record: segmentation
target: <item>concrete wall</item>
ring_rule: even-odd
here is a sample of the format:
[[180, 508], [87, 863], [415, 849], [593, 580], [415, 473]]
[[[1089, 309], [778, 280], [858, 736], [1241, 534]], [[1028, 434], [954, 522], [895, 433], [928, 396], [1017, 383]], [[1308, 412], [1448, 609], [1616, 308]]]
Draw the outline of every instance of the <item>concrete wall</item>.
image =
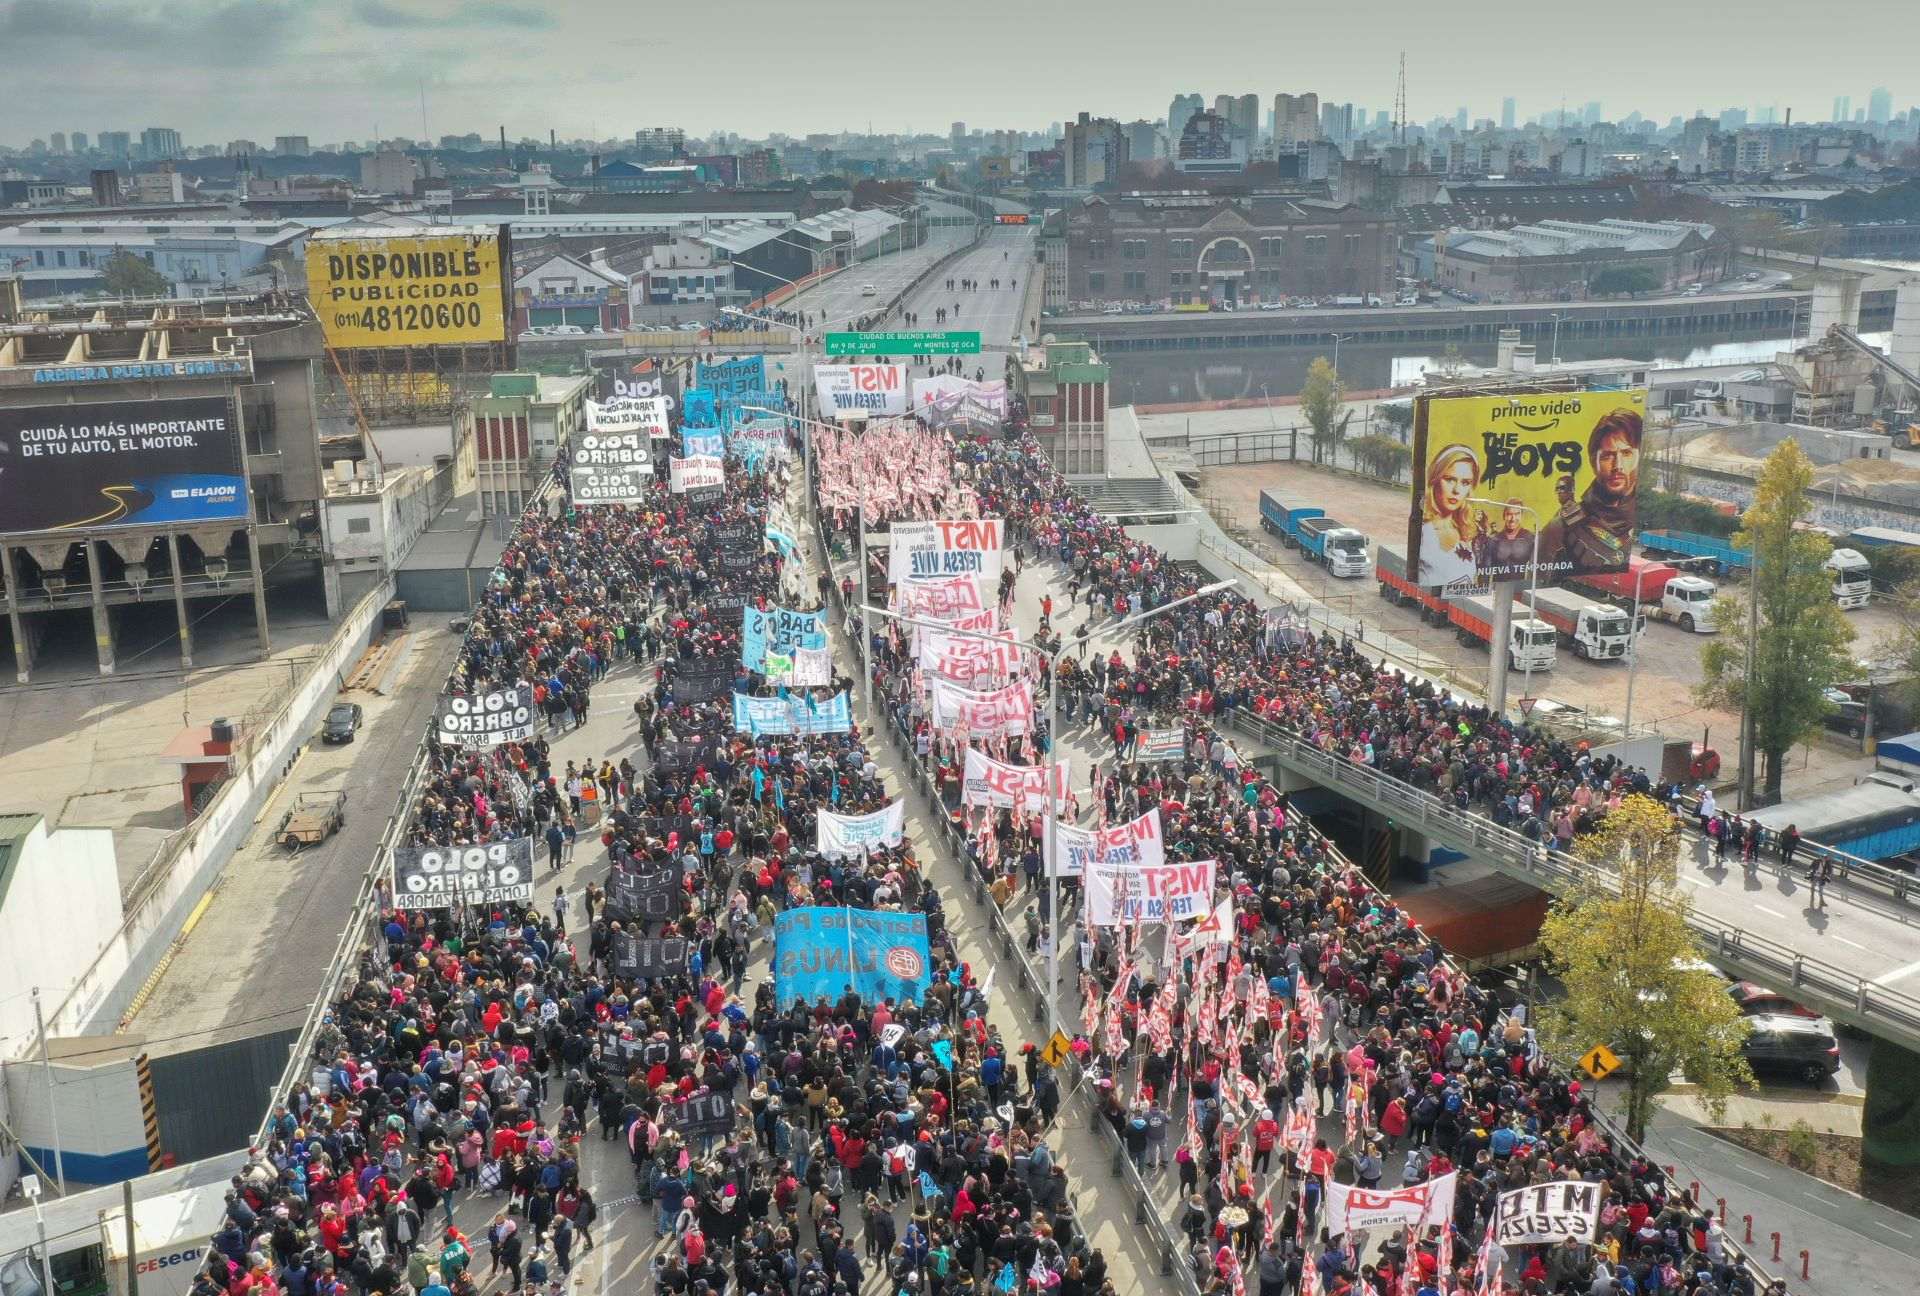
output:
[[1157, 523], [1128, 526], [1123, 529], [1129, 538], [1152, 545], [1168, 558], [1181, 561], [1194, 561], [1198, 554], [1198, 529], [1190, 524]]
[[175, 850], [150, 867], [152, 874], [139, 879], [128, 899], [128, 910], [112, 939], [62, 997], [55, 987], [47, 1011], [49, 1033], [56, 1038], [111, 1027], [179, 932], [187, 916], [249, 832], [256, 816], [339, 688], [345, 674], [366, 647], [393, 586], [385, 580], [348, 613], [310, 669], [310, 673], [274, 720], [250, 740], [248, 756], [202, 813], [183, 833]]
[[382, 462], [389, 469], [404, 467], [433, 467], [436, 456], [452, 456], [454, 452], [454, 433], [450, 419], [446, 424], [427, 424], [369, 429]]
[[0, 992], [0, 1054], [17, 1059], [36, 1039], [31, 987], [42, 987], [43, 1005], [50, 1014], [58, 1004], [63, 988], [81, 976], [112, 939], [123, 917], [111, 829], [71, 828], [50, 831], [42, 819], [19, 845], [20, 854], [0, 908], [0, 984], [10, 992]]
[[[123, 1041], [101, 1040], [101, 1056], [53, 1057], [53, 1099], [59, 1118], [60, 1164], [69, 1183], [105, 1184], [146, 1174], [150, 1169], [138, 1073], [134, 1057], [140, 1043], [136, 1036]], [[15, 1128], [27, 1152], [51, 1173], [55, 1166], [46, 1073], [39, 1065], [16, 1063], [7, 1067], [6, 1088]], [[60, 1041], [61, 1050], [71, 1050], [74, 1042]]]

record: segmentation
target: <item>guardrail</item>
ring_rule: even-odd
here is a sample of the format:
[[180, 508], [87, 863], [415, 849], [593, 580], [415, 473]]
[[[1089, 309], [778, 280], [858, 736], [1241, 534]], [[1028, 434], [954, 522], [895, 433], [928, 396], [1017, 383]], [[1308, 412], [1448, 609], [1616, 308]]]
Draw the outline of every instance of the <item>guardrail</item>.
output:
[[[1504, 870], [1532, 878], [1545, 889], [1560, 890], [1581, 882], [1605, 881], [1606, 875], [1569, 855], [1546, 848], [1479, 815], [1460, 812], [1398, 780], [1315, 747], [1273, 722], [1235, 709], [1224, 718], [1227, 726], [1270, 747], [1281, 762], [1317, 781], [1368, 802], [1444, 842], [1490, 859]], [[1920, 1048], [1920, 997], [1892, 989], [1693, 909], [1690, 923], [1718, 959], [1743, 965], [1759, 979], [1802, 998], [1817, 998], [1829, 1011], [1912, 1048]], [[1880, 893], [1902, 905], [1913, 904], [1913, 880], [1876, 866], [1851, 869], [1846, 884]]]

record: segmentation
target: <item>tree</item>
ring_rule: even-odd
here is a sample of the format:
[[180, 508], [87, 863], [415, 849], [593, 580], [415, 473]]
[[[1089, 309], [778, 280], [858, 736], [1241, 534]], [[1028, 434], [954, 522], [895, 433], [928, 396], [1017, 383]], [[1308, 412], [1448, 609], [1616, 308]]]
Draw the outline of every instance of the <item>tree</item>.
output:
[[1596, 271], [1589, 282], [1589, 292], [1593, 295], [1606, 296], [1624, 293], [1629, 295], [1657, 291], [1664, 285], [1659, 271], [1650, 267], [1636, 266], [1612, 266]]
[[125, 251], [118, 251], [113, 254], [102, 268], [102, 284], [111, 295], [124, 297], [156, 297], [168, 295], [172, 289], [172, 283], [142, 258]]
[[1795, 529], [1811, 515], [1812, 465], [1795, 440], [1783, 440], [1766, 461], [1732, 544], [1751, 553], [1755, 569], [1748, 576], [1757, 586], [1758, 633], [1749, 650], [1749, 600], [1723, 595], [1713, 611], [1719, 632], [1702, 650], [1704, 678], [1696, 693], [1705, 704], [1744, 710], [1751, 718], [1753, 747], [1764, 759], [1762, 804], [1774, 804], [1780, 797], [1785, 757], [1795, 743], [1818, 727], [1831, 706], [1822, 691], [1850, 674], [1852, 630], [1832, 598], [1830, 577], [1823, 569], [1833, 543], [1821, 533]]
[[1395, 438], [1376, 434], [1368, 434], [1351, 439], [1347, 444], [1350, 455], [1358, 470], [1365, 474], [1390, 482], [1398, 482], [1410, 463], [1412, 454], [1410, 446]]
[[1678, 883], [1679, 824], [1670, 812], [1650, 797], [1634, 794], [1607, 815], [1597, 830], [1576, 840], [1575, 853], [1595, 868], [1590, 880], [1554, 902], [1542, 925], [1541, 941], [1550, 967], [1565, 987], [1566, 998], [1541, 1010], [1541, 1034], [1550, 1052], [1562, 1057], [1578, 1057], [1604, 1043], [1622, 1059], [1627, 1080], [1624, 1111], [1630, 1138], [1643, 1139], [1654, 1101], [1676, 1070], [1683, 1072], [1716, 1117], [1734, 1090], [1754, 1083], [1741, 1049], [1747, 1025], [1719, 977], [1703, 965], [1688, 923], [1690, 902]]
[[1332, 462], [1336, 455], [1339, 442], [1344, 436], [1347, 421], [1342, 418], [1345, 391], [1337, 372], [1325, 357], [1316, 357], [1311, 365], [1300, 395], [1300, 407], [1310, 426], [1314, 463]]
[[1392, 429], [1395, 437], [1402, 442], [1409, 440], [1414, 417], [1413, 400], [1409, 399], [1382, 401], [1374, 406], [1377, 417]]

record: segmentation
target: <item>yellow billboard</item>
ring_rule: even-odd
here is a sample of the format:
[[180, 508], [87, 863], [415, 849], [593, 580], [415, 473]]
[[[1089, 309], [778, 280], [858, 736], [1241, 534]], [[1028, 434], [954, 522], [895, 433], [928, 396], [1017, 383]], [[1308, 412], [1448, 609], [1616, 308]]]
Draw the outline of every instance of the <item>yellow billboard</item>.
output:
[[330, 346], [342, 349], [496, 343], [506, 340], [510, 319], [502, 269], [511, 262], [502, 227], [475, 227], [452, 231], [397, 230], [390, 234], [363, 228], [316, 232], [306, 248], [309, 297]]
[[1537, 551], [1539, 585], [1555, 585], [1570, 574], [1625, 570], [1635, 533], [1646, 391], [1627, 390], [1483, 395], [1434, 395], [1421, 398], [1415, 417], [1414, 490], [1408, 536], [1410, 579], [1420, 585], [1462, 593], [1498, 581], [1528, 582]]

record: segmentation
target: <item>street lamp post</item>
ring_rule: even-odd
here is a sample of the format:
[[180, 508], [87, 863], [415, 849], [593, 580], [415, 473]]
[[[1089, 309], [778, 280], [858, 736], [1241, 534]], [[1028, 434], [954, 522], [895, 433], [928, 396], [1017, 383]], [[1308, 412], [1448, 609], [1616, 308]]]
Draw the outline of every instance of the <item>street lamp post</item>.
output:
[[1557, 365], [1560, 360], [1558, 349], [1558, 335], [1561, 322], [1569, 316], [1556, 312], [1549, 315], [1553, 325], [1550, 362]]
[[1331, 336], [1334, 344], [1333, 365], [1337, 377], [1339, 370], [1339, 351], [1340, 343], [1345, 340], [1352, 340], [1359, 335], [1355, 334], [1342, 335], [1336, 333]]
[[[1489, 698], [1498, 714], [1505, 715], [1506, 683], [1510, 659], [1511, 595], [1505, 582], [1493, 580], [1490, 585], [1494, 618], [1490, 628], [1490, 659]], [[1530, 621], [1537, 619], [1538, 556], [1540, 528], [1538, 511], [1531, 506], [1486, 497], [1468, 496], [1468, 502], [1492, 506], [1504, 510], [1508, 508], [1523, 510], [1532, 518], [1532, 558], [1529, 568], [1529, 587], [1527, 604]], [[1531, 697], [1532, 652], [1528, 652], [1524, 669], [1526, 696]], [[1497, 633], [1501, 639], [1498, 643], [1492, 641]]]
[[[1046, 659], [1048, 684], [1048, 741], [1047, 786], [1044, 796], [1044, 861], [1048, 879], [1048, 918], [1050, 929], [1047, 1002], [1049, 1035], [1058, 1030], [1059, 951], [1064, 932], [1059, 907], [1057, 810], [1054, 792], [1059, 780], [1059, 754], [1057, 653], [1032, 642], [982, 632], [955, 630], [944, 622], [912, 616], [866, 605], [862, 607], [863, 615], [877, 615], [902, 623], [964, 638], [1014, 644]], [[1228, 580], [1209, 584], [1181, 598], [1129, 616], [1100, 630], [1101, 635], [1114, 634], [1181, 606], [1232, 587], [1238, 581]]]

